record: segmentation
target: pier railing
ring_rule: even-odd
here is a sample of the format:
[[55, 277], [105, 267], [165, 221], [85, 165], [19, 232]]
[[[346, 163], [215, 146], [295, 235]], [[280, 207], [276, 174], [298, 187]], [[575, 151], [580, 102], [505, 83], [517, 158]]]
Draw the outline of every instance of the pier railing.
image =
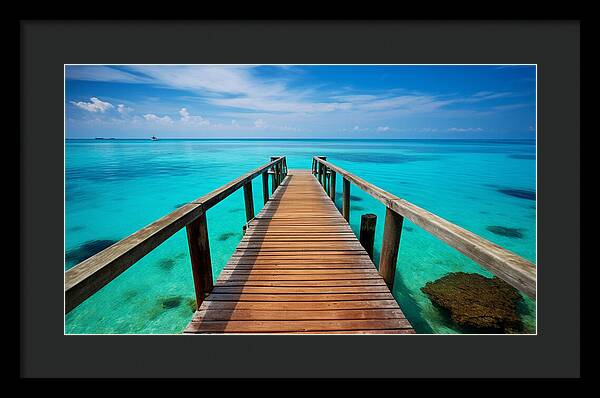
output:
[[110, 282], [182, 228], [186, 228], [196, 296], [198, 306], [212, 289], [213, 284], [206, 215], [209, 209], [239, 189], [243, 187], [247, 222], [254, 218], [254, 208], [252, 190], [252, 180], [262, 174], [263, 198], [265, 204], [269, 200], [268, 183], [268, 175], [272, 177], [272, 194], [287, 174], [286, 158], [282, 156], [271, 157], [271, 161], [251, 171], [195, 200], [188, 203], [73, 267], [65, 272], [65, 313], [69, 312]]
[[382, 246], [379, 265], [379, 271], [390, 288], [393, 286], [401, 233], [404, 217], [434, 236], [470, 258], [531, 298], [536, 299], [536, 268], [533, 263], [479, 236], [382, 189], [347, 171], [327, 161], [325, 156], [313, 156], [312, 172], [335, 203], [336, 176], [339, 174], [343, 179], [342, 212], [345, 219], [349, 222], [350, 212], [350, 183], [354, 184], [371, 196], [386, 206], [386, 213]]

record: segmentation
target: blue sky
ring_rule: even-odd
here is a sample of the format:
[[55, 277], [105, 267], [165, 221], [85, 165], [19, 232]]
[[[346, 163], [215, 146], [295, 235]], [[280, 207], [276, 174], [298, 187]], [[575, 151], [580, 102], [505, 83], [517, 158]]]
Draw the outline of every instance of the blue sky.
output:
[[483, 138], [535, 138], [536, 100], [536, 66], [494, 66], [322, 65], [66, 65], [65, 70], [65, 121], [67, 138], [113, 137], [118, 138], [146, 138], [154, 134], [161, 138]]

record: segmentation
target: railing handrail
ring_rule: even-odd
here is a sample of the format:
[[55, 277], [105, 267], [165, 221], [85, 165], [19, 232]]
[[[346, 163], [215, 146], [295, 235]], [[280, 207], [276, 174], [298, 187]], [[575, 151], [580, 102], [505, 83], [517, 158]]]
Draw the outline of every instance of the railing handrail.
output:
[[267, 170], [281, 163], [283, 168], [287, 168], [284, 156], [280, 156], [195, 200], [188, 203], [137, 231], [91, 257], [77, 264], [65, 272], [65, 314], [70, 311], [110, 282], [178, 231], [197, 219], [209, 209]]
[[502, 247], [409, 202], [380, 188], [349, 172], [314, 155], [313, 161], [321, 164], [327, 168], [343, 176], [343, 178], [353, 183], [374, 198], [396, 213], [408, 219], [434, 236], [464, 254], [508, 283], [534, 299], [536, 298], [536, 268], [533, 263]]

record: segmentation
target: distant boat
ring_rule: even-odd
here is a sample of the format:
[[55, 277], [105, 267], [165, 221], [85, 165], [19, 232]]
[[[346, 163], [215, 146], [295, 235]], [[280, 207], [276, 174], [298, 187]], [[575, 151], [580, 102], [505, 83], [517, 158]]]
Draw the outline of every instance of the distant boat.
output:
[[156, 141], [159, 139], [157, 137], [153, 135], [151, 138], [152, 141]]

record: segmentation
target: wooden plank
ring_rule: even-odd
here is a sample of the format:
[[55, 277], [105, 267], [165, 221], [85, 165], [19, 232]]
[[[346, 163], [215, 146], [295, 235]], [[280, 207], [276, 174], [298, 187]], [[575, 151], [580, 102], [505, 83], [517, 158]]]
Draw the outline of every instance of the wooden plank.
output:
[[357, 330], [390, 329], [411, 329], [410, 323], [405, 319], [356, 319], [354, 320], [330, 320], [326, 321], [320, 320], [316, 321], [314, 320], [292, 321], [290, 320], [282, 321], [217, 321], [193, 320], [184, 331], [184, 333], [256, 333], [289, 332], [324, 331], [346, 330], [350, 331]]
[[212, 293], [207, 297], [208, 300], [217, 301], [269, 301], [273, 302], [290, 301], [353, 301], [376, 300], [389, 300], [394, 298], [389, 291], [385, 293], [354, 293], [322, 294], [258, 294]]
[[362, 310], [358, 309], [350, 310], [329, 310], [315, 311], [293, 310], [284, 311], [270, 310], [249, 310], [233, 309], [231, 310], [200, 310], [196, 312], [193, 319], [199, 321], [224, 321], [247, 320], [263, 320], [261, 321], [276, 320], [280, 321], [287, 320], [345, 320], [368, 319], [403, 319], [405, 315], [398, 309], [372, 309]]
[[248, 279], [223, 278], [217, 280], [215, 287], [250, 286], [255, 287], [259, 286], [264, 287], [328, 287], [351, 286], [386, 286], [385, 282], [377, 278], [367, 279], [341, 279], [309, 280], [304, 279], [292, 280], [263, 280], [254, 278]]
[[241, 286], [219, 285], [213, 288], [212, 293], [215, 294], [297, 294], [329, 294], [340, 293], [344, 294], [349, 293], [385, 293], [390, 291], [386, 286], [322, 286], [295, 287], [283, 286], [249, 286], [245, 285]]
[[338, 310], [365, 309], [398, 309], [399, 307], [395, 300], [391, 299], [389, 300], [375, 300], [353, 301], [322, 301], [282, 302], [246, 301], [234, 302], [236, 301], [215, 301], [205, 300], [202, 304], [199, 310], [257, 310], [300, 311], [298, 310], [309, 311]]

